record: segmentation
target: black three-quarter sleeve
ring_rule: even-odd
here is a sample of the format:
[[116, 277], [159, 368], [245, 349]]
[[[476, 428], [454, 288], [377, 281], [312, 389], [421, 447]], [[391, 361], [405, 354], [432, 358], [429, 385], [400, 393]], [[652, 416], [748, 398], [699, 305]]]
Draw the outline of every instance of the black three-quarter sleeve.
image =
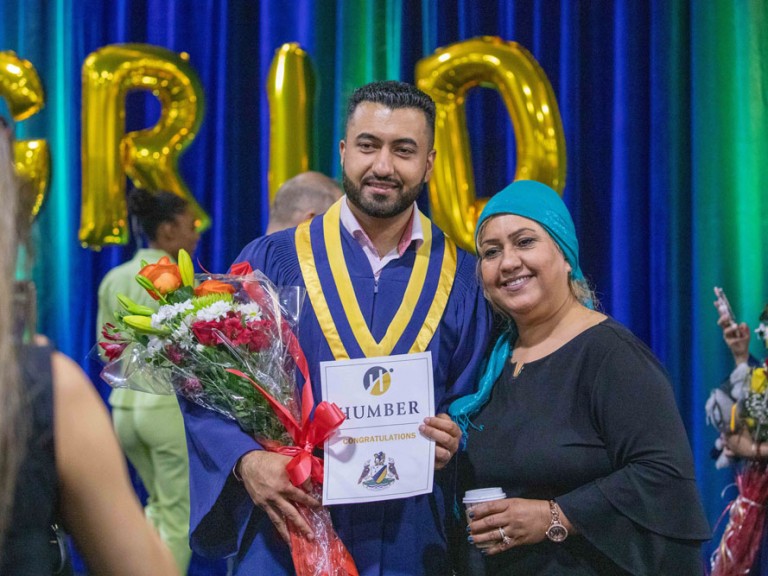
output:
[[663, 369], [645, 345], [624, 330], [615, 330], [612, 346], [602, 351], [589, 393], [593, 425], [604, 442], [613, 472], [557, 498], [562, 510], [583, 537], [617, 564], [633, 574], [701, 574], [700, 542], [710, 537], [710, 531], [701, 506], [696, 486], [692, 458], [687, 436], [677, 409], [671, 387]]

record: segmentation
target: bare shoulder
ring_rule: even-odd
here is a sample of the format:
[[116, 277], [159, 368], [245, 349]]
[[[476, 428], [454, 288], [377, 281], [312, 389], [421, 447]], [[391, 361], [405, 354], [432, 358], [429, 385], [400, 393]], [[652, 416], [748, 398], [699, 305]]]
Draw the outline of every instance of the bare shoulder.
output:
[[146, 521], [139, 502], [131, 488], [125, 462], [113, 431], [108, 411], [92, 383], [77, 363], [60, 353], [54, 353], [51, 360], [53, 373], [55, 414], [56, 458], [61, 494], [61, 512], [65, 527], [72, 534], [92, 573], [116, 576], [149, 576], [178, 574], [171, 554], [162, 544], [158, 536]]
[[88, 401], [92, 399], [96, 400], [98, 397], [91, 382], [78, 364], [62, 353], [58, 352], [54, 352], [51, 357], [51, 361], [54, 385], [54, 390], [63, 402], [73, 402]]
[[[72, 451], [77, 453], [79, 444], [89, 442], [101, 446], [111, 437], [112, 428], [107, 408], [90, 380], [77, 363], [62, 353], [54, 352], [51, 358], [54, 398], [54, 415], [55, 433], [57, 437], [57, 455], [69, 457]], [[59, 463], [61, 474], [73, 469], [62, 459]]]

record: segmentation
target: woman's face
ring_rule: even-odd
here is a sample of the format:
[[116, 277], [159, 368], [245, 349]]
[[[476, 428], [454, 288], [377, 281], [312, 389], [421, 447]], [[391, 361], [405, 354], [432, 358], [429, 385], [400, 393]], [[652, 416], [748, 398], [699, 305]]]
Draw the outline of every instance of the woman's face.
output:
[[184, 249], [192, 256], [195, 251], [201, 234], [196, 230], [196, 219], [193, 210], [188, 206], [183, 213], [176, 216], [171, 225], [171, 235], [176, 249], [171, 251], [175, 257], [179, 249]]
[[572, 297], [569, 284], [570, 265], [548, 233], [536, 222], [520, 216], [508, 214], [493, 217], [487, 221], [479, 237], [478, 252], [482, 280], [486, 297], [491, 303], [517, 321], [534, 321], [538, 317], [545, 318], [561, 307]]

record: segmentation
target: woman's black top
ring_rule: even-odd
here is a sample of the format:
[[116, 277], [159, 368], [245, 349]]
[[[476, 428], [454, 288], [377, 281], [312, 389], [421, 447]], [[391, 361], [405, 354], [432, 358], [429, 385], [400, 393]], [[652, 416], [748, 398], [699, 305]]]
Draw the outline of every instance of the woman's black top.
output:
[[30, 347], [22, 348], [19, 360], [27, 413], [30, 419], [30, 429], [26, 456], [20, 468], [7, 539], [0, 554], [2, 561], [0, 572], [3, 576], [16, 576], [47, 575], [58, 573], [62, 559], [59, 544], [52, 529], [55, 519], [59, 499], [55, 458], [52, 375], [50, 358], [52, 351], [50, 347]]
[[472, 421], [483, 430], [470, 429], [466, 450], [459, 458], [459, 499], [466, 489], [501, 486], [509, 497], [555, 500], [579, 533], [558, 544], [546, 540], [536, 545], [518, 547], [484, 560], [487, 575], [610, 574], [701, 575], [700, 542], [711, 537], [698, 494], [690, 447], [667, 376], [649, 349], [625, 328], [610, 318], [588, 329], [545, 358], [525, 364], [517, 377], [513, 376], [514, 366], [509, 362], [494, 387], [490, 401]]

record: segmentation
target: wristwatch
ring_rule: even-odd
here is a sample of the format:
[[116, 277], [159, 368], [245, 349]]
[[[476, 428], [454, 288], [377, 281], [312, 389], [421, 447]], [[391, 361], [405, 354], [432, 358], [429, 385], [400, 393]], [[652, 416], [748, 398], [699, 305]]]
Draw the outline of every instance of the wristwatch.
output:
[[556, 502], [550, 499], [549, 503], [551, 518], [550, 524], [546, 532], [547, 538], [553, 542], [558, 543], [562, 542], [568, 537], [568, 530], [560, 521], [560, 514]]

